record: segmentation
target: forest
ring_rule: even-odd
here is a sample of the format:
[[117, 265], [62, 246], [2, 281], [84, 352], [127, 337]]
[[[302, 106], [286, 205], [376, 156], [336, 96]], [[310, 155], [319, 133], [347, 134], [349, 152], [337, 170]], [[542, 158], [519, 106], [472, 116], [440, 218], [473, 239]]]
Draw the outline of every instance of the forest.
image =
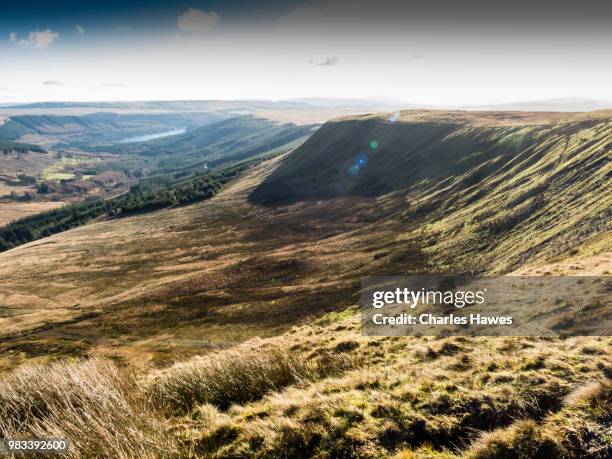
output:
[[257, 158], [239, 163], [222, 169], [204, 172], [195, 176], [169, 183], [165, 182], [132, 187], [127, 193], [108, 200], [99, 199], [72, 204], [17, 220], [0, 229], [0, 251], [5, 251], [17, 246], [77, 227], [98, 218], [117, 218], [143, 212], [153, 211], [172, 206], [200, 201], [213, 197], [224, 185], [247, 169], [259, 163], [269, 156], [262, 156]]

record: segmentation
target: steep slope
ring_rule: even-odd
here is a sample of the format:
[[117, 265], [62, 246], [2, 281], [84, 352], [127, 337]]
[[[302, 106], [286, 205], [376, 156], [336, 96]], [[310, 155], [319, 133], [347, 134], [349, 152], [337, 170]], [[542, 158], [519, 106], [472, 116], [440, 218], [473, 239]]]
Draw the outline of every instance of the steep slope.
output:
[[550, 257], [578, 246], [593, 233], [598, 233], [610, 224], [612, 198], [609, 193], [612, 171], [610, 159], [612, 128], [610, 111], [584, 115], [550, 114], [541, 116], [524, 113], [406, 112], [391, 117], [369, 116], [356, 119], [340, 119], [327, 124], [283, 162], [250, 196], [251, 202], [267, 205], [327, 199], [339, 196], [374, 196], [389, 204], [402, 202], [404, 207], [398, 217], [406, 223], [423, 222], [429, 225], [426, 244], [431, 252], [452, 254], [455, 263], [468, 263], [477, 268], [485, 261], [475, 253], [485, 253], [490, 267], [504, 269], [543, 255]]
[[[355, 304], [360, 277], [367, 275], [461, 269], [500, 273], [531, 263], [547, 263], [555, 258], [603, 256], [598, 273], [610, 270], [609, 115], [558, 121], [567, 115], [515, 119], [515, 115], [433, 114], [455, 120], [438, 127], [429, 113], [405, 114], [413, 118], [409, 126], [386, 126], [384, 120], [375, 122], [372, 129], [439, 129], [452, 132], [451, 141], [462, 134], [467, 148], [425, 162], [424, 168], [436, 179], [427, 179], [424, 173], [392, 165], [414, 161], [411, 137], [391, 137], [379, 140], [380, 155], [390, 152], [390, 158], [370, 161], [375, 173], [388, 172], [396, 189], [382, 196], [338, 196], [313, 200], [341, 171], [340, 166], [370, 139], [358, 120], [337, 121], [326, 126], [302, 147], [282, 157], [259, 165], [208, 202], [114, 221], [96, 223], [11, 250], [0, 255], [0, 301], [6, 318], [0, 318], [4, 336], [26, 335], [37, 343], [54, 343], [60, 336], [72, 336], [72, 342], [53, 348], [70, 353], [72, 348], [111, 347], [127, 354], [143, 352], [159, 360], [174, 352], [197, 351], [203, 339], [212, 345], [238, 341], [252, 336], [278, 333], [295, 322]], [[298, 196], [307, 200], [277, 206], [253, 204], [252, 197], [285, 175], [287, 168], [294, 170], [289, 183], [305, 183]], [[497, 116], [495, 130], [538, 130], [538, 143], [520, 147], [504, 137], [483, 144], [481, 138], [492, 135], [489, 116]], [[338, 139], [352, 147], [327, 150], [329, 167], [317, 167], [322, 179], [315, 181], [312, 175], [319, 158], [313, 144], [339, 145]], [[485, 159], [479, 168], [468, 169], [461, 164], [474, 154]], [[487, 150], [473, 150], [474, 141], [464, 131], [472, 133]], [[426, 145], [432, 158], [443, 153]], [[169, 349], [159, 345], [168, 339], [175, 344]], [[367, 168], [356, 182], [367, 177]], [[330, 129], [337, 125], [344, 135]]]
[[[360, 280], [365, 275], [427, 273], [467, 267], [486, 272], [508, 272], [516, 267], [531, 274], [611, 274], [612, 244], [610, 229], [610, 114], [582, 115], [479, 114], [404, 112], [388, 127], [388, 115], [330, 122], [300, 148], [252, 168], [209, 201], [122, 219], [94, 223], [0, 253], [0, 371], [23, 367], [0, 379], [0, 436], [62, 435], [71, 438], [74, 456], [143, 456], [139, 437], [160, 457], [351, 457], [378, 458], [609, 457], [612, 362], [610, 337], [547, 338], [515, 337], [362, 337], [357, 309]], [[88, 360], [32, 368], [26, 363], [96, 355]], [[364, 194], [364, 183], [376, 177], [382, 188]], [[366, 163], [354, 163], [366, 147], [372, 150]], [[96, 434], [86, 430], [95, 420]], [[74, 389], [73, 380], [88, 381]]]
[[24, 139], [35, 139], [39, 142], [64, 147], [73, 147], [90, 148], [100, 145], [106, 145], [118, 142], [127, 137], [163, 132], [170, 129], [199, 127], [223, 119], [224, 115], [212, 113], [156, 114], [120, 114], [109, 112], [99, 112], [79, 116], [73, 115], [17, 115], [7, 118], [4, 124], [0, 125], [0, 139], [13, 140]]
[[254, 202], [266, 204], [322, 199], [343, 195], [364, 196], [379, 196], [399, 189], [420, 193], [429, 193], [451, 187], [456, 191], [463, 191], [504, 173], [537, 175], [542, 170], [537, 167], [551, 157], [559, 159], [560, 154], [569, 157], [584, 152], [598, 162], [609, 151], [610, 121], [611, 112], [602, 112], [591, 115], [537, 115], [522, 113], [434, 112], [410, 112], [337, 119], [327, 123], [255, 190], [251, 197]]
[[312, 133], [316, 125], [297, 125], [290, 123], [278, 123], [263, 119], [250, 116], [238, 116], [193, 130], [182, 134], [132, 145], [115, 146], [112, 151], [155, 157], [158, 161], [158, 168], [165, 170], [171, 170], [183, 168], [189, 168], [195, 165], [213, 167], [226, 163], [247, 159], [260, 153], [267, 152], [304, 139]]

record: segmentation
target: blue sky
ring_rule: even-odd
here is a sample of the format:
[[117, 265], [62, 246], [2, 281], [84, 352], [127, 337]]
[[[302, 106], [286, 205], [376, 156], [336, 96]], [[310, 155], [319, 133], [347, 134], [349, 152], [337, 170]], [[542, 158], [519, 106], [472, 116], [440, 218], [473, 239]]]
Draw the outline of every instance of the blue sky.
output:
[[510, 2], [431, 0], [424, 2], [400, 2], [396, 0], [228, 1], [22, 1], [3, 4], [0, 16], [0, 103], [43, 100], [231, 99], [249, 98], [276, 99], [299, 97], [350, 97], [387, 96], [418, 103], [445, 104], [475, 104], [576, 96], [611, 100], [612, 60], [612, 8], [608, 1], [584, 0], [579, 3], [547, 0]]
[[14, 1], [2, 6], [2, 13], [0, 17], [0, 30], [5, 35], [11, 32], [26, 33], [32, 30], [49, 28], [67, 36], [77, 24], [92, 32], [107, 33], [115, 27], [129, 27], [134, 31], [153, 33], [173, 32], [176, 25], [176, 18], [186, 10], [195, 9], [206, 12], [213, 11], [223, 18], [226, 23], [240, 23], [248, 20], [251, 24], [271, 22], [304, 3], [292, 0], [263, 1], [181, 1], [109, 0], [105, 1], [91, 0], [84, 1], [49, 0], [45, 1]]

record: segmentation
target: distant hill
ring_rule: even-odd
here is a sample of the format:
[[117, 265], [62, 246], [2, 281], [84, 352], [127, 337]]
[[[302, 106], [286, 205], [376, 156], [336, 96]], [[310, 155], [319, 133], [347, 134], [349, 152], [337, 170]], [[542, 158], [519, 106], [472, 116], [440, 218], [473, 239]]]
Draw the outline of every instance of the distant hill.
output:
[[98, 101], [84, 102], [55, 101], [20, 104], [9, 104], [3, 109], [24, 110], [50, 110], [85, 109], [109, 111], [155, 112], [163, 112], [172, 113], [181, 112], [185, 113], [192, 112], [206, 112], [231, 113], [238, 114], [237, 111], [242, 110], [248, 112], [259, 110], [282, 109], [290, 109], [297, 106], [306, 106], [294, 101], [246, 100], [175, 100], [173, 101], [141, 101], [125, 102], [121, 101], [109, 102]]
[[59, 146], [91, 148], [92, 146], [116, 143], [127, 137], [157, 133], [178, 128], [196, 128], [227, 117], [219, 114], [207, 113], [161, 114], [118, 114], [110, 112], [99, 112], [81, 116], [63, 115], [15, 115], [7, 118], [4, 124], [0, 125], [0, 138], [11, 140], [16, 140], [28, 135], [32, 135], [52, 138], [51, 142]]
[[609, 109], [612, 109], [612, 102], [608, 102], [600, 100], [584, 98], [570, 97], [566, 98], [559, 98], [511, 103], [461, 107], [467, 110], [515, 111], [526, 111], [530, 112], [535, 111], [562, 112], [584, 112]]
[[31, 151], [41, 153], [47, 152], [45, 149], [37, 145], [27, 143], [15, 142], [13, 141], [0, 139], [0, 153], [5, 151], [9, 152], [17, 151], [22, 152]]
[[169, 170], [207, 164], [211, 167], [216, 167], [222, 164], [246, 159], [265, 152], [269, 152], [299, 140], [303, 140], [312, 133], [316, 125], [297, 125], [290, 123], [279, 123], [250, 116], [241, 116], [228, 119], [181, 134], [134, 144], [116, 145], [110, 150], [119, 153], [135, 154], [155, 157], [158, 162], [158, 167], [163, 170]]

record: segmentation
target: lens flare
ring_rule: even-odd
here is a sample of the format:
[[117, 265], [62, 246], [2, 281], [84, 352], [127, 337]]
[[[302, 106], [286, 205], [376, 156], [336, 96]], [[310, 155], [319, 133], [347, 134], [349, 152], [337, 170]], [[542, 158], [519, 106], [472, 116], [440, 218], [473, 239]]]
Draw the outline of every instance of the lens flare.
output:
[[369, 144], [369, 145], [372, 150], [376, 150], [378, 148], [378, 144], [379, 145], [377, 140], [372, 140]]
[[368, 160], [368, 158], [366, 154], [361, 153], [357, 155], [356, 160], [356, 164], [359, 166], [364, 166], [367, 164]]
[[352, 165], [349, 170], [349, 172], [353, 175], [357, 175], [359, 172], [359, 166], [357, 165]]

